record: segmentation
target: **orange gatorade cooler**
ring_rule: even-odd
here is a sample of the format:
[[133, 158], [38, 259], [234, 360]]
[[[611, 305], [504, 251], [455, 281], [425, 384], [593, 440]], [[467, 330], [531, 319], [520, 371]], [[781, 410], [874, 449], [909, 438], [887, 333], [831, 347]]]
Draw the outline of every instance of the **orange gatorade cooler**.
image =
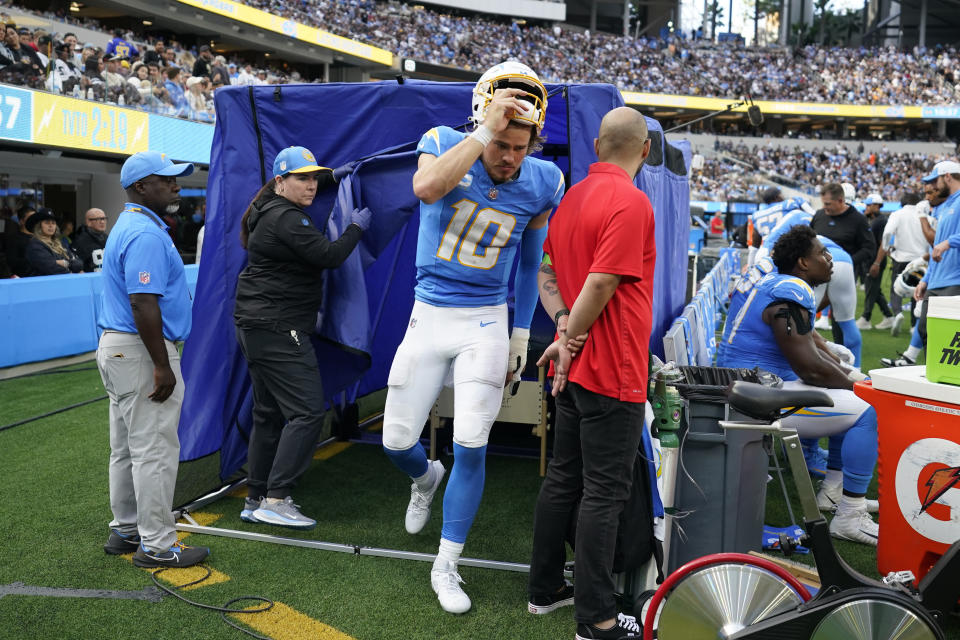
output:
[[893, 571], [911, 570], [919, 582], [951, 544], [960, 539], [960, 389], [955, 386], [930, 382], [925, 378], [925, 366], [916, 366], [870, 370], [871, 382], [855, 383], [854, 392], [875, 408], [878, 415], [879, 443], [879, 498], [880, 504], [877, 564], [881, 576]]

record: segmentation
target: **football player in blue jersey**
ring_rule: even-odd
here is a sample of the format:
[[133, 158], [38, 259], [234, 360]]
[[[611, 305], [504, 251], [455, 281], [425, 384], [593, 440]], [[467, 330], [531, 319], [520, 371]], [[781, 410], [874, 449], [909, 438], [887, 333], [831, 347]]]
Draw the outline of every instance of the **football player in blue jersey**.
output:
[[[404, 524], [409, 533], [419, 533], [429, 520], [432, 501], [446, 471], [439, 460], [429, 461], [418, 439], [429, 412], [445, 382], [452, 378], [455, 399], [453, 435], [454, 462], [443, 501], [443, 523], [439, 551], [431, 573], [431, 584], [444, 611], [464, 614], [472, 603], [461, 587], [457, 564], [482, 496], [486, 445], [492, 425], [499, 412], [505, 382], [518, 379], [525, 366], [530, 323], [538, 299], [537, 276], [549, 216], [564, 194], [564, 177], [558, 166], [528, 155], [538, 149], [547, 108], [547, 91], [533, 70], [518, 62], [505, 62], [486, 71], [474, 87], [471, 118], [477, 126], [469, 135], [444, 126], [427, 130], [418, 146], [418, 168], [413, 178], [413, 191], [421, 201], [416, 266], [415, 302], [404, 338], [397, 351], [389, 375], [383, 427], [383, 447], [390, 460], [413, 480]], [[507, 284], [518, 253], [512, 335], [508, 338]]]
[[750, 235], [750, 246], [748, 254], [748, 265], [754, 264], [758, 250], [762, 245], [762, 239], [768, 235], [774, 227], [792, 212], [800, 211], [809, 213], [811, 219], [815, 212], [807, 201], [800, 197], [784, 199], [779, 187], [770, 187], [763, 192], [761, 199], [765, 205], [749, 216], [752, 229]]
[[829, 528], [833, 536], [876, 546], [879, 527], [869, 514], [878, 510], [878, 502], [864, 499], [877, 457], [877, 418], [875, 410], [852, 392], [853, 383], [866, 378], [859, 370], [845, 367], [831, 353], [825, 341], [812, 327], [816, 308], [813, 287], [829, 281], [834, 266], [830, 253], [810, 227], [801, 225], [791, 229], [775, 243], [772, 258], [778, 271], [762, 277], [743, 302], [728, 331], [721, 367], [761, 367], [777, 374], [784, 380], [784, 388], [824, 387], [834, 400], [834, 407], [807, 407], [782, 420], [805, 438], [831, 437], [831, 444], [826, 477], [817, 495], [818, 505], [824, 511], [837, 510]]

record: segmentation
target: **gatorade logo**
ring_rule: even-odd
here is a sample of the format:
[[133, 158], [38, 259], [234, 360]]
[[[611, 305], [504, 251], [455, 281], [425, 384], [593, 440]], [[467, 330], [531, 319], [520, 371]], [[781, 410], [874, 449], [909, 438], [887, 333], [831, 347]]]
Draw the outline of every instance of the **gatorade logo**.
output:
[[960, 537], [960, 443], [940, 438], [926, 438], [911, 444], [902, 454], [896, 468], [895, 486], [898, 505], [905, 521], [918, 533], [930, 540], [950, 545]]
[[925, 485], [928, 489], [926, 496], [923, 501], [921, 509], [924, 512], [949, 490], [955, 487], [960, 480], [960, 467], [950, 467], [933, 471]]
[[957, 332], [951, 341], [949, 347], [942, 349], [942, 355], [939, 361], [940, 364], [946, 364], [956, 366], [960, 365], [960, 332]]

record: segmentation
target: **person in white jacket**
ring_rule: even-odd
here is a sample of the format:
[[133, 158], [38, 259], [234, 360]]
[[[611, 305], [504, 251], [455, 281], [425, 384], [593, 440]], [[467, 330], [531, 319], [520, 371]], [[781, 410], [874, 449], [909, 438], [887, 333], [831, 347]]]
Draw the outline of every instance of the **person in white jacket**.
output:
[[887, 254], [891, 257], [892, 264], [890, 298], [890, 305], [894, 315], [891, 333], [896, 337], [903, 322], [902, 299], [894, 292], [893, 284], [906, 265], [916, 258], [922, 257], [928, 249], [928, 243], [923, 233], [921, 222], [923, 215], [917, 206], [921, 199], [920, 195], [912, 192], [904, 192], [901, 197], [901, 209], [890, 214], [883, 234], [876, 261], [880, 263]]

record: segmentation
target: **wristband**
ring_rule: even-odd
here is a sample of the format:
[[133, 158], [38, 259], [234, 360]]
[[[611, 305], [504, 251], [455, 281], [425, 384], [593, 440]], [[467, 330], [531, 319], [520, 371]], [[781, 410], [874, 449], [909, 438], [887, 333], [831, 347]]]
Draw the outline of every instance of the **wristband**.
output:
[[864, 374], [858, 369], [852, 369], [847, 371], [847, 377], [850, 381], [854, 382], [858, 382], [867, 380], [868, 376]]
[[558, 325], [559, 321], [559, 319], [563, 316], [571, 314], [569, 313], [571, 312], [567, 309], [562, 309], [555, 314], [554, 321], [555, 325]]
[[477, 141], [484, 147], [485, 147], [493, 140], [494, 134], [488, 127], [481, 125], [476, 128], [468, 137]]

